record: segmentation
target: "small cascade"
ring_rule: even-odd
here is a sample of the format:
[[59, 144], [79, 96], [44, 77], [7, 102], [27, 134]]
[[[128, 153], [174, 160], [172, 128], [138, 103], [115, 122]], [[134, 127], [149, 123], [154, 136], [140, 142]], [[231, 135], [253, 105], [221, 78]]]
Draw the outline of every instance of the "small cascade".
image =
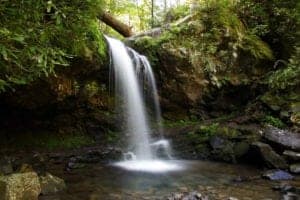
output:
[[146, 105], [147, 99], [153, 105], [154, 115], [154, 120], [158, 125], [158, 130], [162, 139], [163, 130], [161, 123], [161, 112], [159, 102], [159, 98], [157, 90], [155, 78], [150, 64], [148, 60], [145, 56], [139, 54], [132, 49], [127, 47], [121, 41], [106, 36], [106, 38], [110, 48], [111, 64], [110, 75], [110, 81], [114, 79], [115, 96], [121, 98], [122, 106], [119, 107], [122, 108], [126, 122], [126, 130], [123, 131], [130, 136], [129, 144], [133, 150], [124, 154], [124, 160], [126, 160], [114, 164], [128, 170], [156, 172], [161, 172], [178, 170], [182, 167], [166, 160], [171, 159], [171, 148], [169, 142], [165, 138], [155, 142], [154, 143], [150, 137], [152, 133], [149, 124], [148, 113], [146, 110]]
[[129, 161], [136, 160], [137, 159], [136, 155], [132, 152], [127, 152], [125, 153], [124, 154], [124, 159], [125, 161]]
[[149, 61], [146, 56], [142, 55], [141, 55], [131, 48], [127, 47], [130, 54], [133, 60], [134, 65], [136, 69], [136, 73], [141, 86], [142, 86], [142, 93], [144, 90], [144, 96], [146, 100], [150, 99], [150, 100], [153, 105], [155, 113], [154, 118], [155, 116], [155, 121], [158, 127], [158, 131], [161, 137], [163, 137], [162, 119], [161, 115], [161, 111], [159, 102], [159, 98], [156, 81], [155, 78], [152, 68]]
[[172, 159], [171, 151], [171, 147], [169, 141], [165, 139], [160, 139], [162, 140], [159, 140], [155, 142], [150, 144], [151, 148], [154, 153], [156, 157], [156, 158], [165, 159]]

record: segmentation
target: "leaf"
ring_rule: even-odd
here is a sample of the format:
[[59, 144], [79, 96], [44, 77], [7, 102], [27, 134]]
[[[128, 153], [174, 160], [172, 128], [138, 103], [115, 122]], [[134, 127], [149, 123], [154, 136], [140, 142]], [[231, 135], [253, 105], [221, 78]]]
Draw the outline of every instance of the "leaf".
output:
[[51, 0], [49, 1], [47, 1], [47, 13], [50, 13], [51, 11], [52, 6], [53, 8], [53, 4]]
[[4, 60], [8, 61], [8, 57], [7, 52], [5, 48], [1, 48], [1, 55], [2, 55]]
[[18, 42], [23, 43], [24, 43], [25, 38], [23, 38], [25, 37], [21, 35], [17, 35], [12, 38], [12, 39]]

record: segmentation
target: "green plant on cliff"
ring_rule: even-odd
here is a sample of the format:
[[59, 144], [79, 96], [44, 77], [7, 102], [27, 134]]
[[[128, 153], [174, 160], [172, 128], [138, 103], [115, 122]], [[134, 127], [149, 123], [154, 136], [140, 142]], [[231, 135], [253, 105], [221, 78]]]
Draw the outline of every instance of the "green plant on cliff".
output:
[[289, 60], [285, 67], [279, 69], [273, 72], [268, 78], [268, 83], [271, 89], [278, 90], [290, 89], [292, 88], [300, 85], [300, 46], [296, 48], [296, 52], [295, 53]]
[[231, 0], [223, 0], [221, 1], [209, 0], [206, 5], [200, 7], [199, 13], [198, 13], [205, 26], [205, 30], [210, 33], [212, 38], [208, 38], [216, 42], [220, 39], [219, 41], [224, 43], [224, 41], [228, 42], [229, 48], [232, 48], [233, 51], [240, 49], [250, 52], [255, 58], [260, 59], [272, 59], [273, 57], [272, 52], [268, 45], [264, 42], [258, 37], [247, 29], [241, 20], [238, 15], [236, 2]]
[[55, 73], [55, 68], [59, 66], [67, 66], [70, 62], [70, 58], [75, 57], [81, 57], [85, 59], [92, 59], [99, 60], [105, 53], [103, 38], [100, 31], [97, 18], [102, 7], [102, 0], [76, 0], [72, 1], [62, 0], [29, 0], [25, 1], [13, 0], [8, 1], [1, 1], [0, 8], [0, 90], [4, 90], [9, 87], [13, 87], [19, 84], [25, 84], [42, 76]]
[[276, 59], [272, 70], [267, 79], [268, 84], [271, 90], [283, 90], [292, 89], [300, 85], [300, 47], [299, 43], [300, 31], [300, 2], [292, 0], [274, 0], [268, 1], [247, 0], [238, 2], [239, 14], [240, 17], [251, 32], [263, 38], [271, 47], [274, 53]]
[[294, 51], [294, 47], [295, 43], [299, 40], [300, 10], [300, 2], [293, 0], [272, 0], [268, 1], [250, 0], [246, 0], [242, 1], [239, 1], [237, 9], [240, 17], [252, 33], [261, 37], [270, 44], [274, 52], [276, 57], [282, 58], [286, 58], [290, 56]]
[[278, 128], [284, 128], [287, 126], [278, 118], [274, 117], [270, 115], [267, 115], [263, 121], [268, 124], [269, 124]]

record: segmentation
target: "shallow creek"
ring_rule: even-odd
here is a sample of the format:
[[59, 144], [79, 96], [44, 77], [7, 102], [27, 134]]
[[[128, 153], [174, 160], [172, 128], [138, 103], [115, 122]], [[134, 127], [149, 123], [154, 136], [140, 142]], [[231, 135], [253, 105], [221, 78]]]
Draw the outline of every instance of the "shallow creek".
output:
[[[41, 197], [41, 200], [80, 200], [115, 200], [119, 199], [126, 200], [167, 199], [172, 193], [197, 191], [205, 195], [209, 195], [213, 199], [227, 199], [230, 197], [247, 200], [253, 199], [257, 200], [264, 199], [280, 199], [280, 192], [272, 190], [272, 187], [284, 182], [271, 181], [259, 178], [262, 172], [251, 166], [227, 164], [214, 162], [198, 161], [173, 161], [183, 167], [184, 169], [180, 171], [174, 171], [162, 173], [150, 173], [129, 171], [110, 165], [97, 164], [89, 165], [84, 168], [66, 172], [61, 167], [53, 165], [49, 170], [53, 173], [63, 178], [67, 184], [67, 190], [54, 196]], [[300, 188], [300, 177], [296, 177], [296, 179], [287, 183]], [[246, 177], [247, 181], [238, 182], [233, 181], [239, 177]]]

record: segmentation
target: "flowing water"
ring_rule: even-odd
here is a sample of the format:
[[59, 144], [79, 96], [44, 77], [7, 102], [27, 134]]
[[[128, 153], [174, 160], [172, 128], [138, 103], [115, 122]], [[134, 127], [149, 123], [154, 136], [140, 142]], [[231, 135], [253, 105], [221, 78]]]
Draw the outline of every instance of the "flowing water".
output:
[[[124, 117], [122, 118], [126, 119], [126, 130], [124, 130], [124, 134], [130, 135], [130, 140], [129, 145], [132, 149], [131, 152], [125, 153], [125, 160], [114, 164], [125, 169], [132, 170], [154, 172], [161, 172], [179, 170], [183, 168], [183, 167], [169, 161], [158, 159], [159, 155], [166, 154], [162, 157], [166, 159], [170, 159], [171, 149], [167, 140], [163, 139], [162, 134], [163, 130], [161, 126], [161, 113], [155, 78], [150, 64], [148, 60], [145, 56], [139, 54], [132, 49], [127, 47], [119, 40], [108, 37], [106, 37], [110, 48], [111, 62], [112, 65], [115, 85], [115, 96], [121, 98], [121, 100], [117, 102], [123, 105]], [[151, 136], [151, 130], [149, 125], [149, 121], [145, 104], [149, 98], [154, 108], [154, 116], [156, 124], [158, 124], [158, 130], [161, 135], [161, 141], [152, 141]], [[166, 153], [161, 153], [163, 151]]]

